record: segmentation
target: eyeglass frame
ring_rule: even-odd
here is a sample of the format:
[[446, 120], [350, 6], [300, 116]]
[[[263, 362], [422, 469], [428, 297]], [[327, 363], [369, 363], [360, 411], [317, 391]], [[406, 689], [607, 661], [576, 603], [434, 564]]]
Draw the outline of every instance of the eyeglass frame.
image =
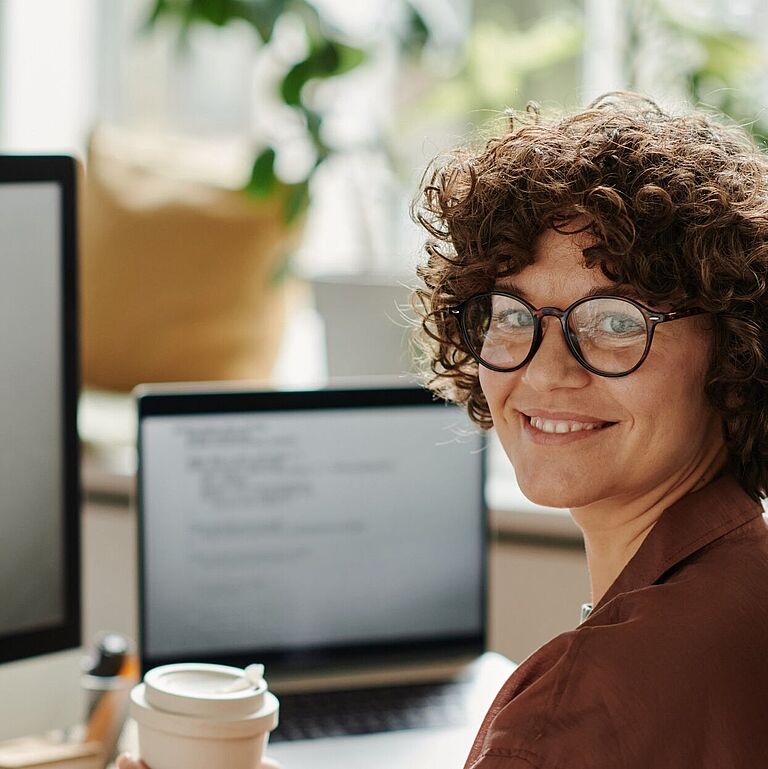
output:
[[[659, 324], [707, 313], [704, 309], [697, 307], [673, 310], [666, 312], [654, 311], [635, 300], [628, 297], [608, 294], [598, 294], [580, 298], [564, 309], [548, 306], [537, 308], [516, 294], [503, 291], [485, 291], [469, 297], [457, 305], [447, 308], [450, 314], [458, 317], [460, 333], [468, 351], [477, 362], [490, 370], [502, 373], [508, 373], [518, 370], [530, 362], [538, 350], [543, 340], [543, 318], [549, 316], [558, 317], [567, 347], [579, 364], [588, 371], [599, 376], [614, 378], [626, 376], [637, 370], [648, 356], [652, 342], [655, 328]], [[646, 345], [640, 360], [628, 371], [617, 373], [603, 372], [590, 365], [583, 357], [574, 341], [570, 337], [568, 321], [573, 310], [584, 303], [597, 299], [609, 299], [626, 301], [638, 309], [643, 315], [646, 325]], [[485, 362], [473, 349], [466, 327], [466, 315], [464, 311], [468, 303], [484, 297], [496, 295], [503, 296], [520, 302], [531, 314], [534, 320], [534, 331], [529, 352], [521, 363], [512, 367], [500, 367]]]

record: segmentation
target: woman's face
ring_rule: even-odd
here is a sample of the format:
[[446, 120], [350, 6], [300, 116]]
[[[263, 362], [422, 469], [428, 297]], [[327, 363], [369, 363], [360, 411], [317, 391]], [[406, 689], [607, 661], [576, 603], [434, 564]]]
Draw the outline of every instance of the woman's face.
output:
[[[611, 498], [639, 495], [706, 468], [723, 445], [721, 421], [704, 400], [704, 380], [711, 346], [705, 315], [657, 325], [649, 354], [640, 368], [625, 377], [609, 378], [591, 374], [578, 363], [567, 348], [558, 319], [545, 317], [543, 341], [532, 361], [514, 372], [497, 373], [480, 366], [480, 381], [500, 440], [514, 467], [520, 488], [530, 500], [546, 506], [576, 508]], [[582, 248], [589, 243], [585, 235], [564, 235], [548, 229], [535, 241], [535, 262], [513, 277], [499, 281], [497, 288], [519, 287], [536, 307], [551, 306], [563, 309], [596, 287], [611, 285], [598, 268], [584, 268]], [[531, 415], [550, 420], [611, 425], [565, 433], [551, 434], [535, 428]]]

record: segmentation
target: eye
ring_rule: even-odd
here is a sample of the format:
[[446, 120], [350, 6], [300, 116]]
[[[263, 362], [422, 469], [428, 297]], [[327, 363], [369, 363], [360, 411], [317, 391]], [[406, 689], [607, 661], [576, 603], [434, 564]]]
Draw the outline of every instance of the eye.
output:
[[605, 314], [598, 319], [597, 328], [598, 331], [606, 334], [624, 336], [645, 333], [644, 325], [638, 322], [637, 318], [622, 314]]
[[492, 320], [493, 325], [503, 329], [512, 330], [532, 328], [534, 322], [533, 316], [527, 310], [518, 308], [501, 310], [494, 313]]

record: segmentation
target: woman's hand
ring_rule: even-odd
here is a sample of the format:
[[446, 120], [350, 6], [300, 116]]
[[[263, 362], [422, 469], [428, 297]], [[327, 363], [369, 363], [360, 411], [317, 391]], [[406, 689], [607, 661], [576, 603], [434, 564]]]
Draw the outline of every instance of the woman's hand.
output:
[[[149, 769], [142, 761], [127, 754], [123, 754], [117, 758], [116, 765], [117, 769]], [[281, 765], [272, 759], [266, 758], [262, 759], [261, 769], [281, 769]], [[179, 769], [183, 769], [183, 767], [179, 767]]]
[[117, 758], [116, 765], [117, 769], [148, 769], [144, 763], [139, 760], [134, 758], [128, 754], [122, 754]]

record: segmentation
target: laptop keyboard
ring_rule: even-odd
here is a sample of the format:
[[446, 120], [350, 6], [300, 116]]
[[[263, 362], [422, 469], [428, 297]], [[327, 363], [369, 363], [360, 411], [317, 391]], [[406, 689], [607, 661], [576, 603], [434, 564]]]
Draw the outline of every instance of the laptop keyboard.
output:
[[465, 696], [466, 682], [443, 683], [306, 693], [277, 694], [280, 703], [279, 726], [270, 735], [270, 742], [306, 739], [321, 737], [354, 735], [421, 728], [457, 726], [466, 724]]

